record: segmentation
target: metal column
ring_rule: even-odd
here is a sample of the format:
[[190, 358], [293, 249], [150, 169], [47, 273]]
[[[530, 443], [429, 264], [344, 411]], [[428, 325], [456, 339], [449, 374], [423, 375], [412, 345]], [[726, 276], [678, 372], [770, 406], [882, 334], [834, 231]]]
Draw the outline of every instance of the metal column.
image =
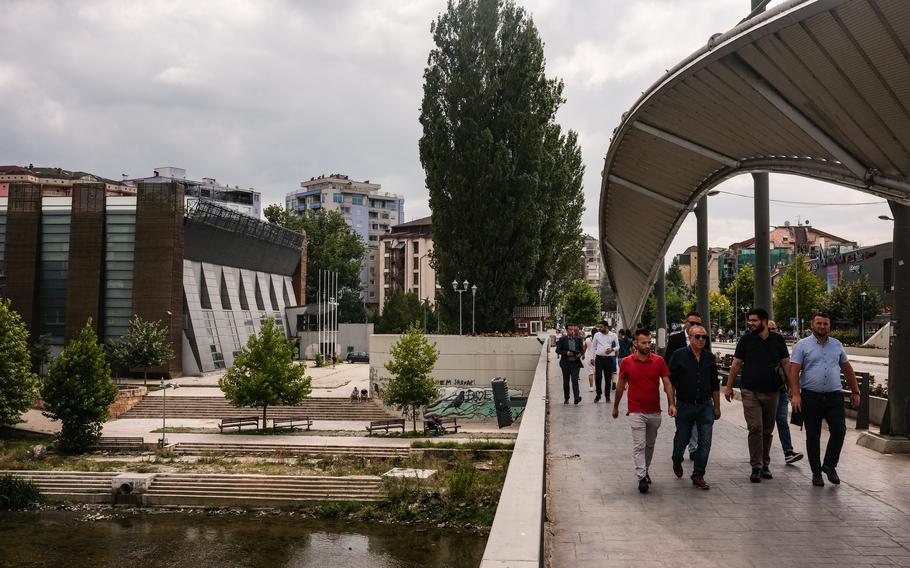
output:
[[656, 308], [657, 346], [658, 352], [662, 354], [666, 346], [667, 330], [666, 301], [666, 275], [663, 261], [661, 263], [656, 288]]
[[698, 256], [697, 271], [696, 309], [701, 314], [702, 324], [710, 335], [711, 329], [709, 295], [709, 268], [710, 256], [708, 246], [708, 199], [705, 195], [698, 203], [695, 209], [697, 224], [697, 252]]
[[891, 327], [888, 374], [888, 403], [890, 418], [890, 431], [887, 424], [882, 424], [882, 434], [901, 436], [910, 435], [910, 375], [906, 372], [910, 362], [910, 286], [910, 207], [891, 201], [889, 204], [894, 218], [893, 237], [892, 283], [893, 289], [893, 304], [890, 323]]
[[769, 173], [764, 173], [753, 173], [755, 198], [754, 202], [755, 258], [755, 268], [754, 307], [760, 307], [767, 310], [771, 318], [773, 318], [770, 267], [770, 224], [769, 201]]

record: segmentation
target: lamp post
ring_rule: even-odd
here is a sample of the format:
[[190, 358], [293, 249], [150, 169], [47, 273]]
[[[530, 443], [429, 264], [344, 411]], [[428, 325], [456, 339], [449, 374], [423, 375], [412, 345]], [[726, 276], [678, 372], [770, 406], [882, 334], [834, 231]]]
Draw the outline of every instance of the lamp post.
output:
[[418, 269], [418, 297], [422, 304], [423, 310], [423, 316], [424, 322], [423, 329], [424, 333], [427, 333], [427, 322], [426, 299], [422, 295], [422, 260], [431, 253], [428, 252], [419, 257], [417, 271]]
[[462, 335], [462, 294], [468, 290], [469, 283], [466, 279], [463, 284], [463, 288], [459, 287], [457, 280], [453, 280], [452, 285], [454, 291], [458, 293], [459, 297], [459, 335]]
[[860, 293], [861, 305], [861, 345], [865, 344], [865, 323], [864, 308], [865, 300], [867, 296], [867, 292], [863, 291]]
[[475, 315], [476, 295], [478, 287], [477, 288], [476, 284], [471, 286], [472, 296], [472, 335], [476, 335], [475, 324]]
[[746, 306], [742, 306], [740, 309], [743, 315], [744, 323], [744, 329], [747, 327], [745, 321], [746, 323], [746, 313], [748, 312], [749, 308]]

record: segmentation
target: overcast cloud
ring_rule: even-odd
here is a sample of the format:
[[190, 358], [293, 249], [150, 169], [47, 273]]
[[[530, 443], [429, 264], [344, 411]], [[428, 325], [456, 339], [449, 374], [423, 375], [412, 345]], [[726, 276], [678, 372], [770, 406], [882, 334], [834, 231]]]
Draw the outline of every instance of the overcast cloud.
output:
[[[265, 1], [72, 1], [6, 0], [0, 28], [0, 104], [4, 117], [0, 149], [0, 163], [42, 165], [84, 170], [115, 179], [150, 175], [155, 166], [183, 166], [191, 178], [213, 177], [224, 183], [258, 189], [266, 203], [279, 202], [305, 178], [336, 172], [382, 184], [384, 190], [405, 195], [408, 220], [430, 214], [417, 148], [422, 74], [432, 42], [428, 27], [446, 3], [436, 0]], [[531, 12], [545, 42], [549, 75], [564, 79], [567, 102], [558, 116], [562, 126], [578, 131], [586, 165], [584, 229], [596, 236], [600, 174], [612, 131], [636, 98], [668, 68], [704, 44], [711, 34], [728, 30], [746, 14], [749, 0], [530, 0], [520, 3]], [[890, 240], [891, 225], [876, 219], [888, 206], [801, 207], [771, 203], [772, 224], [808, 219], [817, 227], [867, 245]], [[723, 194], [711, 199], [710, 245], [723, 246], [751, 236], [752, 224], [750, 199]], [[878, 202], [876, 197], [817, 182], [775, 174], [771, 182], [771, 199], [842, 203]], [[673, 254], [695, 243], [694, 215], [687, 220], [670, 249]], [[751, 196], [751, 178], [743, 175], [718, 187], [722, 190]]]

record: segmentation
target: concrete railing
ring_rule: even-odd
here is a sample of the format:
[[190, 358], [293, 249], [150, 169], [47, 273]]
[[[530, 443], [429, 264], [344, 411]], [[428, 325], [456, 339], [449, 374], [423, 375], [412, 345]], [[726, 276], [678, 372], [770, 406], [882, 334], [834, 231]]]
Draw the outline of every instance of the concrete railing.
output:
[[541, 348], [538, 362], [504, 484], [480, 568], [536, 568], [543, 565], [543, 533], [545, 509], [546, 419], [546, 404], [548, 361], [548, 345], [544, 344]]

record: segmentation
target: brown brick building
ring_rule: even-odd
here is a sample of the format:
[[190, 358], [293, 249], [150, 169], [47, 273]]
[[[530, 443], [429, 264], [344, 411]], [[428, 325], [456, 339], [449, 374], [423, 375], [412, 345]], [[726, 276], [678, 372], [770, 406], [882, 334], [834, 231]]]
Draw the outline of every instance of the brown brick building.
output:
[[304, 236], [241, 214], [206, 200], [185, 211], [182, 183], [139, 183], [136, 195], [112, 192], [107, 182], [81, 180], [73, 182], [66, 192], [50, 191], [42, 183], [27, 179], [7, 181], [8, 196], [0, 196], [0, 293], [12, 300], [12, 307], [21, 313], [33, 337], [46, 334], [58, 350], [91, 318], [101, 340], [111, 342], [126, 332], [131, 315], [168, 323], [176, 356], [167, 370], [172, 375], [201, 373], [231, 365], [235, 355], [266, 318], [272, 317], [284, 326], [286, 308], [302, 303], [306, 275]]

